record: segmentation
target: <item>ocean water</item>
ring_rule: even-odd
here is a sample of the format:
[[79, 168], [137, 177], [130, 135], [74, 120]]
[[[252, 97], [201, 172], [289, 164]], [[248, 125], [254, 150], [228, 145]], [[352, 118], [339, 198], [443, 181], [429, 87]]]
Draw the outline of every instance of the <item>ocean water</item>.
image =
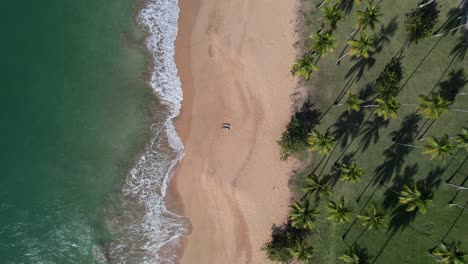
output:
[[[185, 233], [185, 219], [166, 211], [164, 197], [172, 169], [183, 156], [183, 147], [176, 133], [172, 120], [179, 112], [182, 94], [173, 58], [178, 12], [177, 1], [150, 0], [145, 3], [132, 0], [43, 0], [4, 1], [0, 13], [0, 28], [2, 32], [0, 70], [1, 121], [0, 140], [2, 147], [0, 173], [0, 263], [176, 263], [173, 252], [179, 237]], [[147, 58], [139, 46], [150, 49]]]

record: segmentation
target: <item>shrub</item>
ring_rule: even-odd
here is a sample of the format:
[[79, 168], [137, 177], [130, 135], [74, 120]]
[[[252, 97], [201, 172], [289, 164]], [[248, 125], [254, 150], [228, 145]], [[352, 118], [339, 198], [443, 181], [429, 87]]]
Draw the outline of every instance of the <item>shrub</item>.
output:
[[388, 98], [396, 96], [398, 92], [399, 88], [399, 84], [403, 77], [403, 72], [401, 60], [400, 58], [393, 58], [385, 67], [383, 71], [380, 75], [376, 81], [375, 89], [379, 93], [380, 97], [384, 98]]
[[308, 143], [307, 143], [310, 130], [307, 123], [296, 116], [292, 116], [291, 120], [287, 126], [286, 130], [287, 131], [283, 132], [281, 139], [277, 142], [281, 148], [281, 159], [286, 160], [290, 155], [306, 150]]
[[268, 259], [274, 262], [285, 263], [289, 263], [293, 260], [293, 256], [291, 253], [291, 249], [295, 247], [297, 241], [302, 241], [308, 233], [306, 230], [293, 228], [290, 224], [283, 224], [282, 226], [278, 226], [274, 225], [272, 228], [272, 240], [264, 245], [262, 249], [266, 254]]
[[404, 22], [406, 31], [408, 34], [409, 41], [417, 43], [421, 40], [431, 35], [432, 31], [434, 27], [438, 21], [439, 10], [437, 8], [437, 4], [435, 1], [423, 7], [420, 7], [413, 9], [405, 15], [406, 17]]

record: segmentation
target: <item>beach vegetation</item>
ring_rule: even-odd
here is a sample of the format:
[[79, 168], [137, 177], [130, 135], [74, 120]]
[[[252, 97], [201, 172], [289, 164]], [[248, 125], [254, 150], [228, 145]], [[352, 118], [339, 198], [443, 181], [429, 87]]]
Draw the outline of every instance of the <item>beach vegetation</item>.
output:
[[353, 211], [353, 209], [345, 204], [344, 197], [342, 196], [340, 200], [336, 202], [330, 200], [327, 205], [328, 209], [328, 213], [327, 218], [337, 223], [343, 224], [351, 221], [351, 214]]
[[[466, 126], [466, 93], [462, 92], [467, 82], [466, 66], [467, 38], [462, 19], [466, 13], [466, 6], [454, 0], [440, 1], [397, 0], [393, 1], [370, 1], [373, 8], [382, 14], [369, 18], [375, 22], [362, 28], [364, 14], [353, 11], [361, 9], [364, 13], [369, 6], [357, 5], [356, 1], [323, 1], [342, 10], [343, 18], [338, 20], [337, 27], [331, 27], [324, 9], [320, 13], [314, 4], [302, 5], [311, 23], [299, 28], [301, 38], [296, 46], [300, 52], [317, 52], [315, 64], [320, 68], [320, 73], [310, 76], [310, 81], [299, 83], [310, 93], [304, 100], [311, 103], [319, 114], [308, 128], [307, 149], [297, 156], [302, 166], [289, 181], [294, 200], [304, 209], [305, 201], [318, 213], [313, 220], [314, 228], [299, 240], [314, 247], [311, 263], [405, 263], [466, 263], [465, 249], [466, 235], [468, 182], [466, 174], [468, 134]], [[319, 52], [312, 50], [309, 36], [315, 32], [332, 33], [336, 42], [332, 47], [341, 53], [331, 58], [322, 58]], [[297, 260], [290, 253], [292, 262]], [[334, 55], [327, 51], [329, 57]]]
[[283, 134], [281, 138], [278, 142], [281, 150], [281, 159], [286, 160], [290, 155], [301, 152], [306, 150], [308, 146], [308, 141], [310, 129], [307, 123], [296, 116], [292, 116], [291, 120], [287, 126], [286, 130]]
[[409, 41], [412, 42], [417, 43], [423, 39], [428, 37], [432, 35], [433, 30], [438, 21], [439, 11], [437, 6], [437, 2], [434, 1], [424, 7], [419, 7], [411, 9], [410, 11], [406, 13], [406, 17], [404, 23], [406, 31], [407, 32]]
[[326, 33], [315, 33], [310, 36], [313, 42], [311, 46], [311, 50], [315, 52], [320, 56], [325, 56], [328, 52], [333, 52], [336, 45], [336, 39], [328, 32], [324, 32]]
[[311, 230], [315, 228], [315, 224], [314, 223], [315, 219], [318, 215], [318, 212], [312, 208], [311, 208], [309, 204], [309, 200], [305, 200], [305, 202], [301, 204], [302, 203], [295, 203], [291, 206], [290, 207], [289, 217], [291, 222], [291, 226], [295, 228]]
[[314, 59], [312, 53], [308, 52], [301, 58], [297, 59], [291, 68], [291, 73], [293, 76], [302, 77], [307, 80], [310, 78], [310, 73], [318, 71], [318, 66], [314, 63]]
[[309, 149], [309, 151], [313, 151], [317, 152], [321, 154], [327, 155], [331, 152], [334, 147], [336, 143], [336, 139], [332, 136], [329, 130], [323, 131], [325, 132], [320, 132], [316, 130], [312, 130], [308, 139]]

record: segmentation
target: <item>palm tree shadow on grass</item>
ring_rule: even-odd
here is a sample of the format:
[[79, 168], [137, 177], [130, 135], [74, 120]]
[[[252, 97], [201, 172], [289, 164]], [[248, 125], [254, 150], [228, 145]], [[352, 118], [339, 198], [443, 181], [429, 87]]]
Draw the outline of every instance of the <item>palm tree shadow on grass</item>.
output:
[[[468, 160], [468, 156], [465, 157], [465, 158], [458, 167], [446, 181], [446, 182], [450, 183], [453, 179], [464, 166], [467, 160]], [[455, 159], [455, 157], [453, 157], [449, 163], [449, 166]]]
[[454, 48], [451, 50], [450, 55], [452, 55], [460, 60], [464, 60], [464, 58], [467, 52], [468, 48], [468, 31], [465, 31], [464, 34], [457, 39], [458, 41]]
[[379, 52], [383, 49], [384, 45], [390, 43], [391, 37], [393, 37], [398, 28], [397, 17], [395, 16], [389, 23], [385, 25], [381, 25], [380, 31], [377, 33], [375, 42], [375, 46], [377, 50], [377, 52]]
[[449, 76], [448, 79], [444, 81], [439, 84], [442, 97], [452, 102], [454, 101], [456, 96], [464, 87], [468, 82], [468, 79], [464, 71], [464, 69], [457, 69], [459, 70], [449, 72]]
[[[375, 176], [373, 180], [374, 184], [380, 183], [384, 184], [388, 182], [392, 177], [395, 173], [399, 173], [407, 155], [413, 150], [411, 148], [397, 144], [393, 144], [388, 148], [384, 152], [385, 161], [374, 170]], [[397, 141], [403, 143], [408, 143], [412, 142], [417, 134], [419, 126], [419, 122], [421, 121], [421, 116], [415, 113], [412, 113], [404, 118], [400, 129], [391, 133], [392, 141]]]
[[350, 60], [355, 61], [357, 61], [349, 70], [345, 76], [345, 78], [349, 78], [351, 76], [355, 76], [355, 81], [360, 81], [366, 71], [370, 69], [375, 65], [376, 59], [371, 56], [368, 58], [361, 57], [359, 58], [354, 58], [354, 57]]
[[338, 118], [335, 124], [332, 125], [333, 129], [333, 135], [336, 139], [340, 139], [340, 145], [343, 150], [348, 144], [348, 142], [357, 136], [359, 132], [361, 126], [364, 120], [364, 115], [365, 115], [363, 111], [356, 112], [354, 111], [349, 113], [345, 110]]
[[372, 143], [377, 144], [380, 138], [380, 129], [388, 127], [389, 123], [389, 120], [384, 120], [383, 118], [376, 116], [375, 115], [373, 120], [368, 120], [364, 123], [362, 132], [360, 133], [364, 133], [360, 143], [361, 151], [362, 152], [366, 151], [370, 144]]
[[345, 14], [350, 14], [354, 6], [355, 2], [355, 0], [344, 0], [339, 3], [339, 7], [343, 10], [344, 10]]
[[[389, 222], [389, 231], [394, 232], [400, 231], [404, 229], [413, 222], [417, 215], [419, 210], [417, 209], [413, 211], [407, 211], [407, 207], [403, 205], [400, 205], [393, 210], [391, 218]], [[434, 193], [434, 189], [436, 189], [440, 186], [441, 182], [440, 176], [444, 173], [445, 168], [439, 166], [431, 171], [426, 178], [417, 181], [416, 185], [421, 192], [423, 192], [423, 196], [430, 196]], [[397, 205], [398, 201], [397, 199], [396, 203]]]
[[311, 130], [315, 125], [319, 124], [319, 118], [322, 114], [320, 108], [315, 105], [316, 104], [310, 101], [306, 101], [300, 108], [299, 111], [296, 112], [295, 116], [301, 123], [305, 125], [308, 130]]
[[[435, 29], [434, 34], [436, 34], [446, 32], [460, 25], [462, 21], [460, 21], [459, 17], [463, 15], [461, 11], [460, 6], [452, 8], [447, 12], [447, 18], [445, 22], [436, 30]], [[456, 32], [456, 31], [456, 30], [449, 33], [453, 36]]]
[[399, 196], [394, 192], [401, 190], [404, 185], [408, 185], [414, 181], [414, 177], [419, 169], [418, 163], [417, 164], [409, 165], [404, 168], [403, 174], [397, 175], [393, 178], [393, 185], [383, 193], [384, 199], [382, 203], [382, 207], [386, 210], [390, 210], [396, 207], [399, 203]]

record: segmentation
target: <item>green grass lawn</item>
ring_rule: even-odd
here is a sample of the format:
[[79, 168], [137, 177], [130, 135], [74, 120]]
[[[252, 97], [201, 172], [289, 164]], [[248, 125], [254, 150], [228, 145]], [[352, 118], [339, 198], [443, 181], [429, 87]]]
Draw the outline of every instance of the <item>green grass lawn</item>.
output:
[[[416, 106], [401, 106], [398, 118], [379, 122], [371, 108], [349, 114], [341, 107], [332, 105], [341, 93], [347, 89], [354, 93], [359, 93], [369, 102], [376, 96], [369, 92], [384, 67], [404, 46], [406, 39], [404, 24], [405, 13], [417, 6], [418, 1], [410, 0], [377, 1], [373, 4], [379, 3], [384, 15], [376, 28], [377, 50], [370, 59], [364, 60], [345, 58], [338, 67], [335, 62], [345, 48], [347, 38], [357, 22], [356, 11], [365, 6], [352, 1], [354, 5], [333, 34], [338, 42], [336, 49], [318, 61], [319, 72], [312, 74], [310, 81], [301, 83], [309, 89], [309, 101], [325, 115], [314, 128], [320, 131], [329, 129], [340, 139], [334, 151], [322, 160], [323, 156], [313, 153], [313, 162], [290, 182], [296, 200], [301, 198], [305, 178], [313, 171], [322, 178], [334, 172], [333, 164], [353, 157], [359, 166], [365, 169], [366, 173], [361, 182], [356, 184], [337, 182], [331, 200], [337, 200], [342, 196], [354, 208], [353, 222], [360, 210], [374, 203], [385, 206], [388, 213], [388, 231], [374, 230], [365, 231], [358, 221], [343, 225], [335, 224], [325, 218], [327, 210], [325, 201], [320, 202], [319, 209], [322, 216], [317, 219], [317, 227], [309, 239], [316, 250], [312, 263], [340, 263], [339, 257], [344, 253], [348, 245], [355, 243], [367, 249], [372, 257], [370, 263], [422, 263], [436, 263], [427, 253], [434, 245], [419, 233], [424, 233], [436, 241], [461, 241], [463, 250], [468, 252], [468, 213], [459, 208], [448, 206], [453, 198], [459, 204], [465, 205], [468, 201], [468, 190], [459, 192], [445, 183], [461, 184], [468, 176], [467, 151], [459, 151], [454, 159], [431, 160], [418, 149], [392, 145], [392, 138], [414, 138], [413, 144], [425, 144], [416, 139], [427, 129], [426, 136], [455, 135], [463, 126], [468, 127], [468, 113], [450, 112], [434, 122], [431, 127], [423, 116], [416, 114]], [[401, 91], [396, 98], [402, 103], [417, 103], [418, 95], [452, 88], [466, 79], [465, 69], [468, 64], [468, 59], [453, 51], [464, 35], [461, 30], [451, 34], [438, 38], [429, 37], [417, 44], [412, 44], [402, 52], [402, 60], [405, 77], [401, 82]], [[412, 181], [425, 181], [432, 189], [434, 194], [433, 203], [426, 214], [418, 214], [413, 218], [407, 213], [398, 213], [398, 197], [378, 184], [383, 181], [386, 186], [399, 191], [402, 185]], [[318, 31], [321, 23], [321, 11], [314, 7], [322, 0], [308, 0], [303, 4], [304, 24], [299, 30], [305, 33], [301, 41], [296, 44], [299, 50], [305, 50], [311, 44], [307, 37], [310, 33]], [[442, 27], [452, 9], [457, 8], [458, 0], [438, 1], [440, 13], [436, 29]], [[468, 109], [468, 96], [459, 96], [454, 100], [453, 107]], [[372, 35], [373, 30], [367, 29], [367, 34]]]

